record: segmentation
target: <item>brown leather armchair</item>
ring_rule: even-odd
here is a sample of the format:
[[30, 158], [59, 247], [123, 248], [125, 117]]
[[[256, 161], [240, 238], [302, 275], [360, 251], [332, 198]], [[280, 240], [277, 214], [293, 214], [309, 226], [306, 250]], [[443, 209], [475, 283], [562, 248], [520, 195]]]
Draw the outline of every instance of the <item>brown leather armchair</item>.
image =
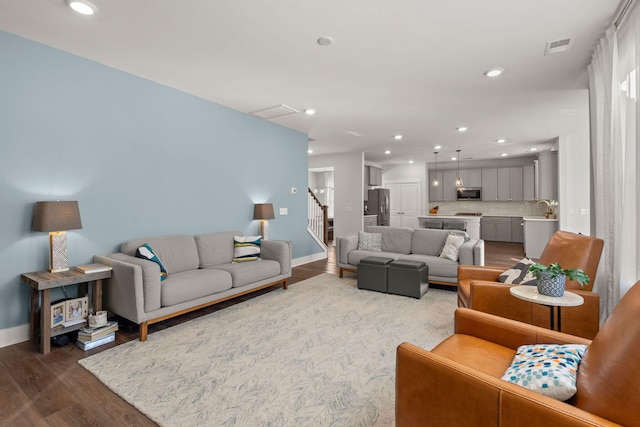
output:
[[[562, 318], [563, 332], [591, 339], [595, 336], [599, 328], [600, 306], [599, 294], [593, 293], [592, 289], [604, 242], [598, 238], [558, 230], [548, 242], [538, 262], [545, 265], [557, 262], [564, 268], [580, 268], [590, 277], [590, 282], [583, 291], [577, 281], [567, 281], [566, 288], [584, 297], [584, 304], [580, 306], [562, 308]], [[498, 277], [505, 269], [501, 267], [495, 267], [460, 265], [458, 271], [458, 306], [472, 309], [539, 326], [549, 327], [549, 309], [544, 306], [514, 298], [508, 289], [513, 285], [498, 282]]]
[[[640, 281], [623, 297], [593, 341], [574, 336], [464, 308], [457, 309], [455, 316], [455, 333], [430, 351], [405, 343], [398, 346], [396, 362], [396, 427], [422, 426], [595, 426], [640, 426], [640, 365], [637, 361], [640, 345]], [[565, 403], [500, 379], [510, 364], [518, 346], [536, 343], [581, 344], [590, 345], [577, 371], [577, 393]]]

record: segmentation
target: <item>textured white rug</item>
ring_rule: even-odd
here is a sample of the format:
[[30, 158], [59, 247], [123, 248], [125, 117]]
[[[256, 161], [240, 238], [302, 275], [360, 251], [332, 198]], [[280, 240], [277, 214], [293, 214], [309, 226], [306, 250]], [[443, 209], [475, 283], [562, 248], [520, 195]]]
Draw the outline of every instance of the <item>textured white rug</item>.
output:
[[420, 300], [357, 289], [355, 279], [338, 279], [335, 275], [324, 274], [290, 286], [288, 290], [280, 289], [208, 315], [150, 335], [147, 342], [133, 341], [78, 361], [108, 387], [153, 420], [163, 426], [393, 426], [394, 414], [395, 349], [403, 340], [429, 349], [452, 333], [456, 296], [454, 292], [432, 289]]

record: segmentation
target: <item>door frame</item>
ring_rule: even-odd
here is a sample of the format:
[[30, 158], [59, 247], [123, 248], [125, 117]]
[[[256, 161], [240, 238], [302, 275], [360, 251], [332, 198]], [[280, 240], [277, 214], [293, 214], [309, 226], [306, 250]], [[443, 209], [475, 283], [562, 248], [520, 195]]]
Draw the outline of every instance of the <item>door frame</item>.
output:
[[418, 212], [416, 218], [419, 225], [419, 216], [424, 214], [420, 212], [425, 208], [423, 207], [422, 182], [418, 176], [413, 178], [405, 178], [391, 179], [383, 180], [382, 185], [384, 188], [388, 188], [386, 184], [417, 184], [418, 192], [418, 202], [417, 204], [418, 208]]

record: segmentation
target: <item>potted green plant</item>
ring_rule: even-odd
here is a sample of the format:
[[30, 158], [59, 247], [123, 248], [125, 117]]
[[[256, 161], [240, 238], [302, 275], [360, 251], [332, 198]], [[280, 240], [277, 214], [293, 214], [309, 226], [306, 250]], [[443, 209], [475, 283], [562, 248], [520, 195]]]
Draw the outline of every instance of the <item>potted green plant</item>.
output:
[[563, 269], [560, 264], [556, 262], [546, 266], [537, 263], [530, 266], [529, 270], [537, 280], [538, 291], [540, 294], [555, 297], [559, 297], [563, 296], [567, 277], [571, 280], [576, 280], [584, 290], [584, 286], [590, 282], [590, 278], [580, 269]]

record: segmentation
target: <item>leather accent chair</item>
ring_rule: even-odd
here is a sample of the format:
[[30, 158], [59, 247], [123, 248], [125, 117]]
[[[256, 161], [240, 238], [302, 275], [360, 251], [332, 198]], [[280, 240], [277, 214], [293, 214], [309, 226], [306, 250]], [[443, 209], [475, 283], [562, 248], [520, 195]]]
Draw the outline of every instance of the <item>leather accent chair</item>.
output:
[[[591, 339], [595, 336], [599, 328], [600, 316], [600, 296], [592, 290], [604, 243], [602, 239], [558, 230], [549, 240], [538, 262], [545, 266], [558, 261], [564, 269], [573, 268], [581, 269], [590, 277], [590, 282], [583, 291], [578, 281], [568, 281], [565, 288], [584, 297], [584, 305], [573, 307], [563, 307], [562, 312], [562, 320], [563, 332]], [[472, 309], [539, 326], [549, 327], [549, 311], [548, 307], [518, 299], [511, 295], [509, 289], [512, 285], [498, 282], [498, 276], [506, 270], [502, 267], [496, 267], [461, 265], [458, 269], [458, 306]]]
[[[396, 427], [421, 426], [605, 426], [640, 426], [640, 364], [637, 360], [640, 344], [640, 281], [627, 292], [615, 308], [593, 341], [465, 308], [457, 308], [455, 315], [455, 333], [429, 351], [404, 342], [396, 349]], [[589, 346], [577, 371], [577, 393], [569, 400], [562, 402], [500, 379], [511, 363], [518, 346], [536, 343], [585, 344]]]

